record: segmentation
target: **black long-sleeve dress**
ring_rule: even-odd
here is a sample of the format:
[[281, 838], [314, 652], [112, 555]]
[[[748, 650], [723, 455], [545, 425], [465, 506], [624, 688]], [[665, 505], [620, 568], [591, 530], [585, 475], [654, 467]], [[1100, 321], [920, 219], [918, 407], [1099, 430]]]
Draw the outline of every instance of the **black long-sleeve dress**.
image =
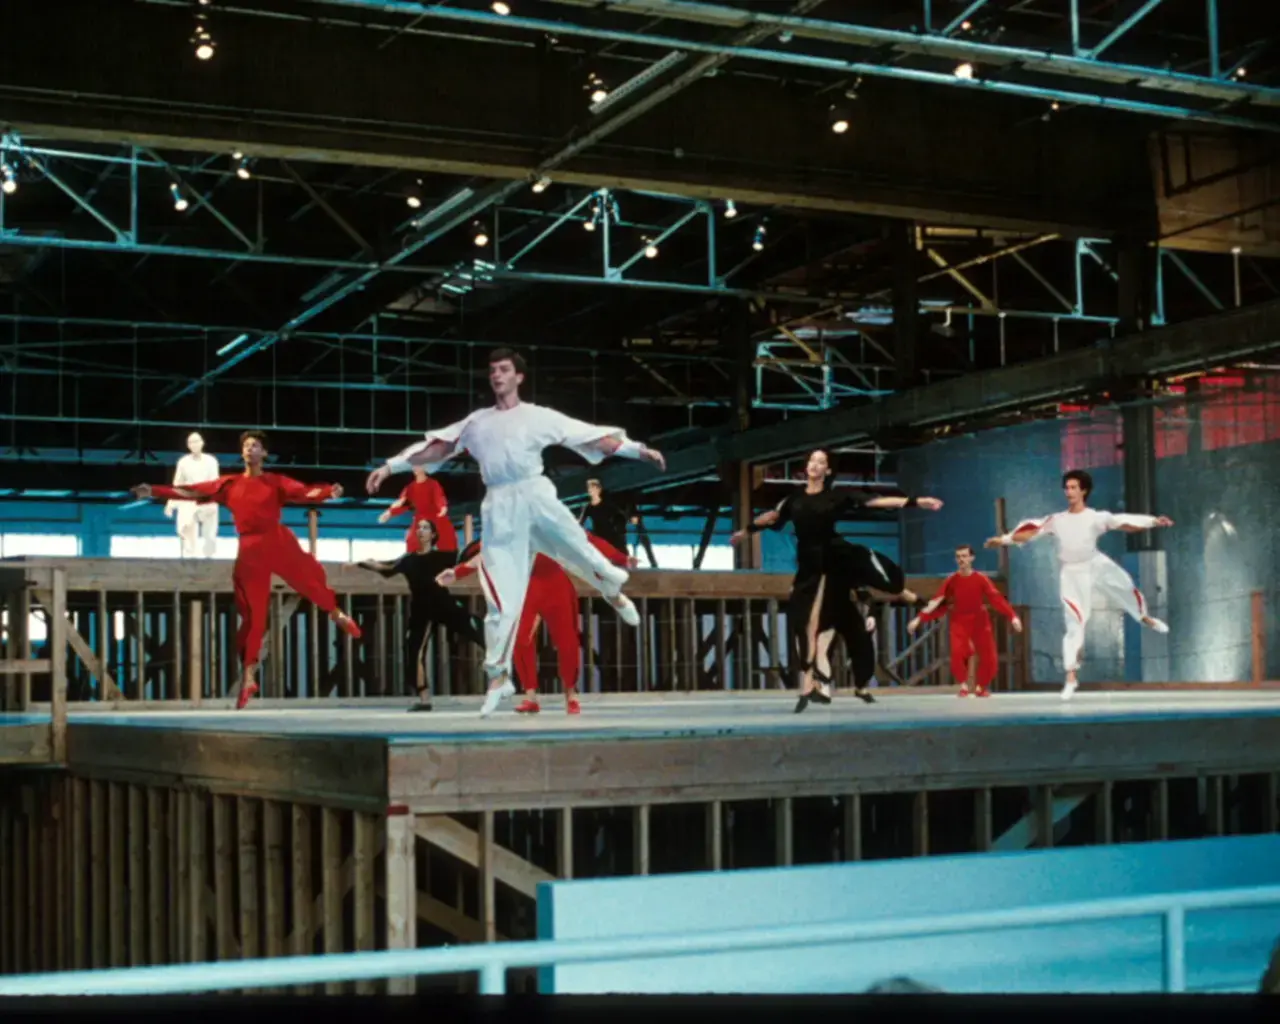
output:
[[470, 613], [462, 601], [436, 582], [436, 577], [443, 571], [457, 565], [458, 552], [433, 550], [425, 553], [407, 553], [386, 568], [372, 564], [361, 564], [387, 578], [403, 574], [410, 589], [410, 600], [404, 641], [406, 673], [411, 684], [415, 683], [430, 626], [438, 622], [458, 637], [484, 647], [483, 622]]
[[826, 579], [818, 622], [818, 634], [834, 629], [844, 641], [858, 690], [866, 687], [875, 673], [875, 648], [851, 592], [870, 588], [895, 597], [905, 590], [905, 573], [892, 559], [867, 547], [847, 541], [835, 531], [841, 517], [862, 510], [876, 495], [856, 489], [827, 489], [814, 493], [799, 488], [777, 505], [778, 518], [771, 528], [780, 529], [789, 522], [794, 526], [797, 545], [797, 567], [786, 609], [795, 667], [801, 673], [816, 661], [816, 653], [808, 645], [808, 625], [820, 584]]

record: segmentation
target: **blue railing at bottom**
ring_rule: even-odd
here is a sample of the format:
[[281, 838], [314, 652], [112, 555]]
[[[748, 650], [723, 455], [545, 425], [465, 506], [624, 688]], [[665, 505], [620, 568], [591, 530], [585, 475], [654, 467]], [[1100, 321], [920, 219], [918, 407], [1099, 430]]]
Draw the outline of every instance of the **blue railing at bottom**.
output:
[[1108, 899], [897, 920], [819, 924], [654, 936], [494, 943], [453, 947], [257, 959], [164, 966], [47, 973], [0, 977], [0, 996], [156, 995], [253, 989], [479, 972], [481, 994], [498, 995], [505, 993], [507, 969], [790, 948], [1145, 917], [1163, 918], [1163, 992], [1182, 992], [1186, 990], [1185, 933], [1187, 912], [1280, 905], [1280, 885]]

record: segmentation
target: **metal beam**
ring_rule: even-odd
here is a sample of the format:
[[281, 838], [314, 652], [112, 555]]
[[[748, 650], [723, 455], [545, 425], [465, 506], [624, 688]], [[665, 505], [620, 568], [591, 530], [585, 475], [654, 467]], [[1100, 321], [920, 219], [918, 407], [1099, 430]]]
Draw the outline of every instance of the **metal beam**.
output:
[[1116, 42], [1149, 13], [1161, 4], [1164, 0], [1144, 0], [1128, 17], [1123, 19], [1107, 36], [1091, 49], [1083, 52], [1081, 56], [1096, 60], [1100, 54]]
[[[1280, 346], [1280, 299], [1141, 333], [1090, 348], [1075, 350], [1032, 362], [993, 369], [910, 390], [869, 404], [794, 418], [780, 424], [722, 436], [695, 446], [665, 452], [669, 469], [664, 475], [631, 463], [615, 463], [594, 474], [610, 492], [672, 486], [732, 461], [760, 462], [866, 438], [894, 428], [939, 425], [1036, 405], [1110, 386], [1117, 380], [1143, 379], [1215, 366]], [[557, 485], [567, 500], [585, 493], [586, 473], [564, 477]]]

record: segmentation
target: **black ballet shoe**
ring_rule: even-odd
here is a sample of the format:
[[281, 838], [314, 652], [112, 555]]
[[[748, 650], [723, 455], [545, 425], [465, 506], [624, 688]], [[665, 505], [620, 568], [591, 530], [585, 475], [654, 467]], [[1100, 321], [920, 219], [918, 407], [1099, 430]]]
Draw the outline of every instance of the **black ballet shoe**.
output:
[[802, 694], [799, 697], [796, 705], [794, 709], [794, 713], [798, 714], [806, 710], [812, 694]]
[[428, 712], [432, 710], [432, 700], [427, 690], [424, 688], [417, 691], [418, 703], [407, 710], [410, 712]]
[[[817, 667], [815, 661], [809, 667], [815, 679], [823, 686], [830, 686], [832, 683], [832, 678], [826, 675]], [[825, 705], [831, 705], [832, 699], [828, 694], [824, 693], [819, 689], [816, 688], [810, 692], [808, 696], [810, 700]]]
[[868, 704], [876, 703], [876, 700], [869, 690], [865, 689], [861, 690], [855, 690], [854, 695], [859, 699]]
[[825, 705], [830, 705], [832, 702], [832, 698], [818, 689], [814, 689], [808, 696], [811, 701]]

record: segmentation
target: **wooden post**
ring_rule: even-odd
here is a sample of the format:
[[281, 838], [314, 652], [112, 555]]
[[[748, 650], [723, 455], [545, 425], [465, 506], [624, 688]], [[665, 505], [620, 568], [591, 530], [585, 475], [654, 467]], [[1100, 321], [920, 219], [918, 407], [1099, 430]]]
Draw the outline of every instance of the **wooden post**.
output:
[[51, 687], [51, 733], [52, 759], [55, 764], [63, 764], [66, 760], [67, 700], [67, 594], [66, 571], [62, 568], [54, 568], [52, 572], [52, 607], [48, 608]]
[[285, 954], [285, 879], [284, 810], [282, 804], [273, 800], [265, 800], [263, 806], [264, 868], [265, 952], [266, 957], [279, 957]]
[[147, 896], [149, 963], [156, 966], [168, 961], [168, 901], [165, 883], [166, 868], [169, 861], [167, 853], [170, 833], [167, 824], [165, 793], [157, 788], [150, 787], [146, 789], [148, 861]]
[[775, 864], [780, 867], [790, 867], [794, 861], [793, 806], [791, 797], [783, 797], [774, 800], [775, 822]]
[[648, 875], [650, 871], [650, 804], [641, 804], [633, 809], [633, 875]]
[[558, 834], [557, 838], [558, 864], [558, 874], [561, 879], [573, 879], [573, 844], [574, 840], [573, 821], [573, 810], [570, 806], [557, 811], [557, 818]]
[[[322, 927], [323, 949], [325, 954], [344, 953], [343, 902], [342, 812], [335, 808], [321, 807]], [[343, 994], [345, 986], [342, 982], [332, 982], [325, 985], [326, 994], [337, 995]]]
[[1252, 680], [1254, 684], [1262, 684], [1267, 679], [1265, 603], [1264, 591], [1254, 591], [1251, 596], [1251, 635], [1252, 657]]
[[129, 906], [128, 911], [129, 948], [128, 964], [132, 967], [145, 965], [147, 956], [146, 941], [146, 899], [147, 895], [146, 878], [146, 849], [147, 837], [145, 825], [145, 793], [141, 786], [130, 784], [127, 791], [128, 807], [128, 821], [127, 840], [129, 856], [128, 885]]
[[[380, 823], [379, 816], [357, 811], [354, 815], [353, 857], [354, 919], [354, 947], [356, 951], [372, 951], [376, 948], [375, 921], [376, 878], [375, 869], [377, 850], [377, 828]], [[375, 995], [376, 983], [372, 980], [356, 982], [356, 992], [360, 995]]]
[[[386, 867], [386, 947], [388, 949], [417, 949], [417, 894], [415, 850], [416, 841], [414, 817], [406, 807], [390, 807], [385, 819], [386, 839], [385, 863]], [[409, 976], [387, 979], [387, 994], [398, 995], [414, 994], [415, 978]]]
[[[312, 864], [313, 836], [311, 809], [305, 805], [294, 804], [292, 810], [291, 848], [292, 870], [292, 953], [296, 956], [314, 956], [314, 890]], [[311, 995], [310, 986], [300, 986], [295, 989], [295, 995]]]
[[862, 857], [862, 819], [861, 794], [855, 793], [844, 797], [843, 808], [844, 815], [843, 830], [844, 855], [846, 861], [860, 861]]
[[707, 870], [720, 871], [723, 867], [723, 827], [724, 815], [722, 802], [718, 800], [711, 800], [706, 806], [706, 830]]
[[91, 779], [88, 784], [88, 792], [90, 808], [91, 882], [90, 892], [91, 904], [91, 955], [90, 966], [95, 969], [107, 967], [108, 930], [107, 901], [108, 875], [107, 867], [108, 851], [106, 793], [106, 783]]
[[478, 845], [478, 862], [480, 885], [479, 902], [480, 916], [485, 942], [496, 942], [495, 872], [494, 867], [494, 855], [495, 851], [493, 810], [485, 810], [480, 813], [480, 827], [477, 835]]
[[187, 698], [196, 706], [201, 705], [203, 692], [203, 672], [204, 630], [203, 603], [196, 598], [190, 602], [188, 612], [187, 675]]
[[189, 962], [199, 963], [208, 959], [207, 944], [207, 910], [206, 906], [209, 793], [196, 790], [188, 793], [189, 815], [188, 819], [189, 835], [189, 856], [190, 860], [188, 914], [189, 942]]
[[993, 832], [992, 790], [989, 786], [977, 790], [975, 794], [975, 818], [974, 822], [975, 840], [975, 851], [980, 852], [989, 852], [992, 846]]
[[[997, 535], [1002, 535], [1008, 532], [1006, 502], [1005, 498], [1001, 497], [995, 500], [995, 519]], [[1006, 582], [1009, 578], [1010, 566], [1009, 552], [1007, 547], [1003, 546], [997, 550], [998, 564], [998, 573]]]
[[240, 956], [245, 959], [259, 958], [260, 914], [259, 891], [259, 861], [260, 831], [258, 817], [258, 801], [239, 796], [236, 800], [236, 814], [238, 838], [238, 888]]
[[474, 540], [474, 520], [472, 514], [467, 514], [464, 518], [464, 545], [469, 545]]
[[913, 803], [913, 855], [923, 857], [928, 855], [929, 847], [929, 831], [928, 792], [921, 790], [914, 794]]
[[317, 558], [318, 544], [318, 532], [319, 510], [315, 508], [312, 508], [307, 510], [308, 529], [309, 549], [312, 556]]

